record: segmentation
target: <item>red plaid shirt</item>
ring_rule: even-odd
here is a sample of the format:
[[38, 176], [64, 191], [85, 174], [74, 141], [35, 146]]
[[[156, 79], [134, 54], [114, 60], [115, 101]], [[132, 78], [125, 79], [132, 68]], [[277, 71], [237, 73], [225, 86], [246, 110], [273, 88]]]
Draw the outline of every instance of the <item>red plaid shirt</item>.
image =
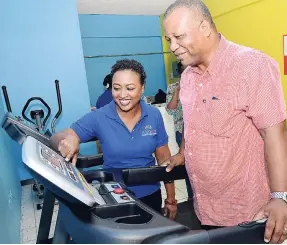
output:
[[194, 191], [194, 199], [196, 212], [203, 225], [231, 226], [251, 219], [270, 198], [270, 192], [266, 164], [264, 158], [264, 143], [258, 130], [278, 124], [286, 119], [286, 112], [278, 65], [275, 61], [266, 55], [256, 50], [238, 45], [226, 40], [221, 34], [221, 40], [217, 49], [207, 70], [203, 73], [197, 68], [188, 67], [182, 75], [181, 80], [180, 98], [183, 108], [186, 168]]

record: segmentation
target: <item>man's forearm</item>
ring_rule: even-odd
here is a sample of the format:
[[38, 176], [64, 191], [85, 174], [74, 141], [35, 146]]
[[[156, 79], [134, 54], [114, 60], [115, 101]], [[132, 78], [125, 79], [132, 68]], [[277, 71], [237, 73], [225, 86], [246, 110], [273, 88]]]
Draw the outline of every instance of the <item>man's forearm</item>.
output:
[[271, 192], [287, 192], [287, 138], [285, 134], [285, 128], [282, 124], [279, 128], [265, 132], [264, 138], [265, 156], [266, 160], [268, 169], [268, 173], [270, 184]]

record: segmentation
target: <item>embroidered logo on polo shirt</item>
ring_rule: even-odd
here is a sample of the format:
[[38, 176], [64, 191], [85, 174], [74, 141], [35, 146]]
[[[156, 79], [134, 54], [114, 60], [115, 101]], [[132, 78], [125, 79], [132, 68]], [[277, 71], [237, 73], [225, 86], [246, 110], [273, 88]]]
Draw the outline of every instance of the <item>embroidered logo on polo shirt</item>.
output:
[[143, 131], [142, 132], [142, 136], [152, 136], [157, 134], [156, 130], [151, 127], [153, 126], [149, 125], [146, 125], [148, 126], [145, 126]]

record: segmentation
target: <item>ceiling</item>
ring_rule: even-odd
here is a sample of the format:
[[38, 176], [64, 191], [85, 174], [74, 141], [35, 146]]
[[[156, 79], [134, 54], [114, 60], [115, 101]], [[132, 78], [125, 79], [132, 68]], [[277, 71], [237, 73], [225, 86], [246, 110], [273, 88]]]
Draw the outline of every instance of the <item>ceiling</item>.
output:
[[78, 14], [107, 14], [128, 15], [159, 15], [163, 13], [169, 5], [176, 0], [78, 0]]

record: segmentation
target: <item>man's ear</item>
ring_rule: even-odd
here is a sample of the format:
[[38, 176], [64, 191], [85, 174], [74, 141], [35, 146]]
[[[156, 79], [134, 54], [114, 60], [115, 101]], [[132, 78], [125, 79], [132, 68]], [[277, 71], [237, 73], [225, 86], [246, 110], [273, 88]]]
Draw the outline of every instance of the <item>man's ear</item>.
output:
[[212, 29], [211, 25], [207, 20], [203, 20], [202, 25], [201, 23], [200, 29], [203, 34], [205, 37], [209, 37], [211, 35], [211, 31]]

